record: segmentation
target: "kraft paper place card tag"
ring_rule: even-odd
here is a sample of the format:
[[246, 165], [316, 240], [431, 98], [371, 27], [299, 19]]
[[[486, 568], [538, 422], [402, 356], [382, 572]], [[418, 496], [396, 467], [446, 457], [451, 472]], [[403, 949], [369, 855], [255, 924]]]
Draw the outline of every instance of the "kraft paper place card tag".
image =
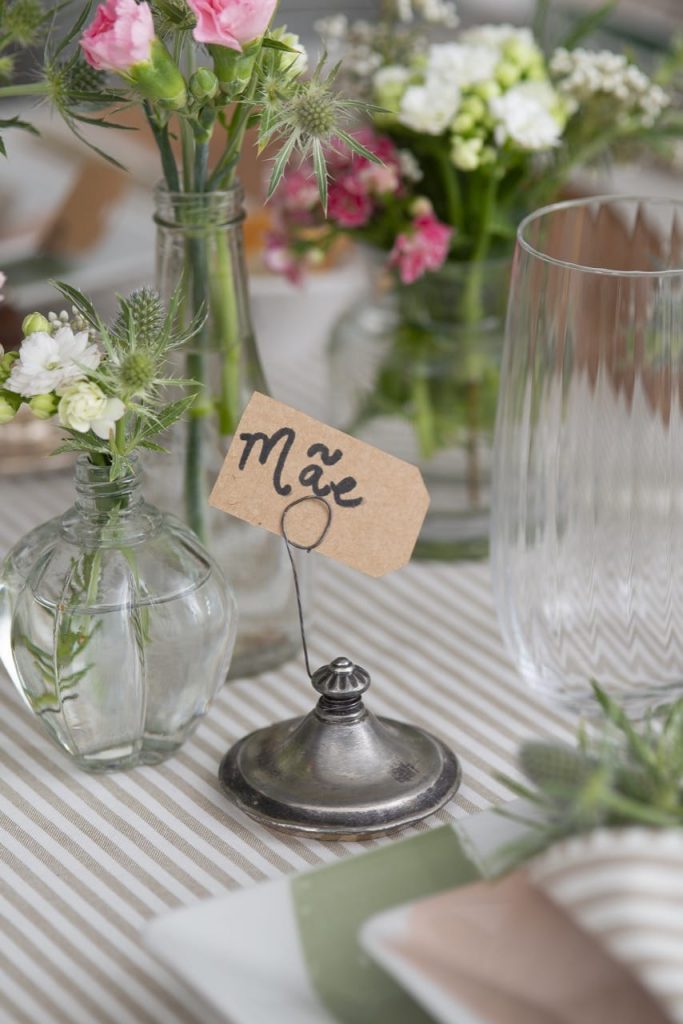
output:
[[[287, 508], [286, 527], [288, 540], [301, 547], [316, 547], [316, 551], [374, 577], [381, 577], [409, 562], [429, 505], [429, 496], [418, 468], [256, 391], [249, 400], [209, 500], [211, 506], [273, 533], [282, 534], [282, 516]], [[322, 501], [298, 501], [307, 497], [323, 498], [331, 511], [331, 518]], [[321, 543], [317, 544], [330, 517], [329, 526]]]

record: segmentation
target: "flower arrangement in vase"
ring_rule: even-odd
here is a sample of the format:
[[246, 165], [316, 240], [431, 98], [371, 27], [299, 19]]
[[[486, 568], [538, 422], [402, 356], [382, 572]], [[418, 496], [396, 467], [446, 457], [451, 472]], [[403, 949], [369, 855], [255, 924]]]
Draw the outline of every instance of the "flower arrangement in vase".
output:
[[[142, 112], [157, 145], [163, 182], [157, 193], [155, 220], [158, 227], [157, 286], [164, 302], [180, 287], [184, 296], [176, 311], [185, 328], [201, 313], [201, 323], [182, 353], [184, 364], [179, 373], [199, 383], [192, 407], [164, 441], [174, 456], [162, 474], [151, 473], [150, 490], [157, 503], [180, 514], [232, 576], [241, 609], [240, 633], [233, 665], [237, 675], [271, 667], [297, 652], [299, 640], [292, 581], [283, 547], [275, 538], [210, 511], [206, 500], [246, 401], [254, 389], [268, 390], [252, 330], [242, 244], [243, 201], [236, 173], [249, 128], [256, 134], [258, 148], [272, 154], [271, 192], [292, 160], [310, 159], [320, 205], [327, 206], [327, 156], [331, 147], [342, 146], [369, 160], [377, 159], [347, 130], [356, 116], [359, 104], [345, 101], [334, 87], [335, 71], [327, 72], [323, 61], [308, 75], [306, 52], [297, 37], [282, 27], [271, 27], [277, 0], [106, 0], [93, 12], [86, 2], [55, 44], [50, 32], [40, 77], [34, 83], [0, 86], [0, 97], [45, 95], [79, 136], [91, 124], [113, 129], [125, 126], [125, 108], [136, 107]], [[11, 74], [13, 49], [43, 35], [57, 7], [37, 15], [30, 0], [15, 0], [0, 11], [0, 76]], [[31, 127], [23, 118], [0, 121], [0, 128]], [[124, 108], [115, 118], [109, 111]]]
[[166, 313], [154, 292], [144, 289], [119, 302], [119, 315], [111, 325], [103, 324], [90, 302], [77, 290], [61, 284], [61, 291], [74, 305], [73, 314], [28, 315], [23, 324], [25, 337], [18, 352], [0, 353], [0, 422], [8, 422], [24, 403], [40, 418], [56, 417], [66, 436], [61, 450], [76, 453], [76, 503], [65, 514], [31, 531], [7, 554], [0, 576], [0, 655], [22, 698], [60, 748], [85, 770], [104, 771], [157, 762], [171, 755], [191, 732], [224, 681], [234, 645], [237, 612], [231, 590], [206, 550], [186, 526], [143, 501], [140, 491], [140, 452], [162, 452], [157, 437], [183, 416], [194, 400], [193, 392], [169, 401], [170, 390], [190, 386], [169, 374], [168, 354], [189, 340], [175, 328], [179, 293]]
[[556, 196], [574, 169], [628, 146], [648, 144], [679, 134], [683, 123], [660, 82], [673, 75], [680, 61], [671, 60], [651, 79], [627, 55], [579, 48], [582, 31], [595, 27], [595, 16], [573, 29], [572, 40], [549, 51], [531, 29], [502, 24], [478, 25], [459, 32], [449, 41], [432, 42], [433, 28], [453, 30], [458, 22], [453, 4], [387, 1], [377, 23], [351, 23], [341, 15], [318, 24], [329, 51], [345, 53], [343, 87], [375, 106], [370, 121], [356, 137], [383, 162], [380, 167], [354, 152], [333, 155], [327, 211], [318, 202], [310, 162], [288, 169], [276, 194], [277, 226], [267, 246], [270, 265], [294, 281], [343, 235], [350, 235], [379, 252], [381, 297], [356, 306], [339, 324], [332, 342], [333, 393], [339, 424], [421, 463], [433, 497], [418, 555], [479, 555], [487, 549], [488, 481], [509, 268], [516, 227], [522, 215]]

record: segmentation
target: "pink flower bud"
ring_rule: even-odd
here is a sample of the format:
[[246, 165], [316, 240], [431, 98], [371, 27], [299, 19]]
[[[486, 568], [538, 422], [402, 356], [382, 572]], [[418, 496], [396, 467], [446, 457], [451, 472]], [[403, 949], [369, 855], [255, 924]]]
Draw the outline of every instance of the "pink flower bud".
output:
[[223, 46], [240, 52], [243, 46], [261, 37], [267, 29], [277, 4], [277, 0], [188, 0], [189, 6], [197, 18], [197, 23], [193, 31], [195, 41]]
[[137, 3], [133, 0], [107, 0], [97, 8], [95, 18], [82, 35], [80, 43], [86, 59], [91, 66], [98, 70], [127, 71], [131, 66], [150, 59], [151, 48], [155, 35], [151, 9], [147, 2]]

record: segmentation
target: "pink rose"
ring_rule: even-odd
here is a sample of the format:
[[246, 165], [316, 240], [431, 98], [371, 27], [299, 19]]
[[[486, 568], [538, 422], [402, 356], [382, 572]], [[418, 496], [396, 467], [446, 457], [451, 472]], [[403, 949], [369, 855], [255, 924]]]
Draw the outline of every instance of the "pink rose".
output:
[[433, 213], [418, 215], [413, 221], [409, 232], [402, 232], [397, 236], [389, 258], [389, 265], [398, 267], [401, 280], [406, 285], [414, 283], [428, 271], [438, 270], [447, 259], [451, 237], [453, 232], [449, 226], [438, 221]]
[[198, 20], [192, 34], [196, 41], [211, 44], [215, 44], [239, 51], [247, 44], [261, 37], [267, 29], [277, 4], [277, 0], [188, 0], [189, 5]]
[[107, 0], [98, 7], [94, 20], [83, 33], [80, 43], [87, 62], [97, 70], [126, 71], [133, 65], [150, 60], [152, 43], [155, 37], [151, 8], [146, 1], [138, 4], [133, 0]]
[[369, 220], [373, 211], [373, 205], [369, 195], [359, 191], [351, 191], [346, 187], [345, 182], [331, 184], [329, 191], [328, 206], [327, 214], [329, 219], [344, 228], [356, 228], [364, 226]]

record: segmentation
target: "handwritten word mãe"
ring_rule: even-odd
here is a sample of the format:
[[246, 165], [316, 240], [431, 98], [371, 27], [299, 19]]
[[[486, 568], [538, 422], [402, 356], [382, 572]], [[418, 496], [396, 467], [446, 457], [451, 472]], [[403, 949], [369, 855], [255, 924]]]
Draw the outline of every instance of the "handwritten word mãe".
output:
[[[350, 475], [337, 480], [324, 480], [325, 470], [340, 462], [344, 454], [341, 449], [330, 450], [325, 444], [318, 442], [309, 446], [306, 452], [307, 458], [314, 460], [302, 468], [298, 475], [299, 484], [310, 489], [314, 496], [321, 498], [331, 495], [336, 505], [342, 508], [358, 507], [364, 500], [361, 496], [348, 497], [357, 487], [357, 480]], [[272, 482], [277, 495], [288, 496], [292, 491], [292, 485], [284, 479], [291, 452], [296, 440], [296, 431], [289, 427], [281, 427], [269, 435], [261, 431], [240, 434], [239, 438], [244, 444], [238, 467], [241, 472], [245, 469], [253, 452], [259, 443], [258, 462], [264, 466], [274, 457]]]

